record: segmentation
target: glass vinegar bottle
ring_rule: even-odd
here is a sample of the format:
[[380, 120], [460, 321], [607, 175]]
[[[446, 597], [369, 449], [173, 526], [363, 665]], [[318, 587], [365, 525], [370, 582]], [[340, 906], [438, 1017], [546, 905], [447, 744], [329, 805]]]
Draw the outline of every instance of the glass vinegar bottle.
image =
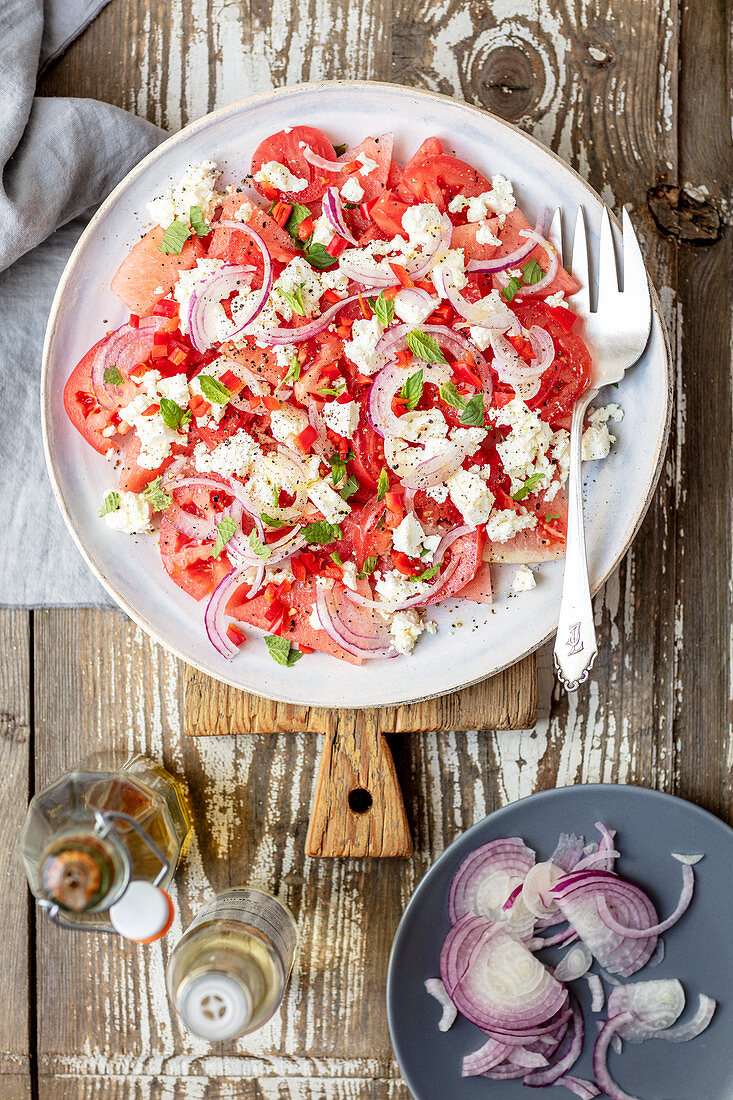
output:
[[297, 939], [297, 926], [289, 910], [270, 894], [254, 888], [239, 887], [221, 893], [203, 907], [173, 950], [166, 972], [168, 995], [185, 1024], [195, 1035], [213, 1042], [228, 1040], [257, 1030], [273, 1016], [281, 1003], [292, 968]]
[[[132, 901], [131, 885], [149, 884], [164, 890], [170, 883], [190, 832], [192, 821], [186, 787], [161, 765], [140, 753], [108, 753], [91, 756], [36, 795], [30, 803], [18, 845], [32, 892], [53, 919], [68, 927], [125, 932], [112, 920], [127, 891]], [[136, 897], [144, 901], [151, 896], [141, 889]]]

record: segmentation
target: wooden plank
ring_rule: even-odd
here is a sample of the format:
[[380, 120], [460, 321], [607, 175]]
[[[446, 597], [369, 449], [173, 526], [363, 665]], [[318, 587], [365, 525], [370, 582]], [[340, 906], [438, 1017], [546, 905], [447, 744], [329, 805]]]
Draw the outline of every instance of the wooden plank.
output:
[[[537, 711], [536, 657], [534, 654], [489, 680], [441, 698], [399, 707], [383, 708], [370, 712], [380, 731], [384, 733], [456, 729], [526, 729], [534, 723]], [[330, 735], [341, 714], [347, 722], [352, 713], [325, 708], [298, 707], [261, 699], [212, 679], [190, 666], [186, 671], [185, 698], [185, 729], [191, 736], [247, 733], [304, 731]]]
[[[39, 1085], [39, 1100], [373, 1100], [410, 1100], [411, 1094], [403, 1083], [392, 1080], [366, 1079], [333, 1079], [281, 1078], [265, 1075], [254, 1080], [213, 1078], [191, 1075], [184, 1079], [168, 1076], [144, 1077], [116, 1076], [73, 1078], [63, 1077], [41, 1078]], [[12, 1094], [2, 1100], [17, 1100]]]
[[12, 1100], [30, 1096], [30, 1002], [35, 993], [30, 984], [29, 954], [32, 949], [27, 885], [17, 849], [18, 836], [24, 819], [29, 791], [29, 764], [31, 737], [30, 668], [30, 613], [20, 610], [0, 610], [0, 774], [3, 778], [3, 810], [0, 820], [0, 972], [2, 973], [3, 1011], [0, 1015], [0, 1093]]

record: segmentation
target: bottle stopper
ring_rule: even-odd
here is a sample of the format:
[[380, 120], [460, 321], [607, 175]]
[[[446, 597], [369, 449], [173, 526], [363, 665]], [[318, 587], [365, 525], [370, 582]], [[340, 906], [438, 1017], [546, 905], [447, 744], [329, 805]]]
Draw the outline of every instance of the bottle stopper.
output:
[[174, 909], [171, 899], [165, 891], [148, 881], [131, 881], [122, 897], [109, 910], [110, 920], [115, 930], [123, 937], [134, 942], [149, 943], [161, 938], [170, 929], [174, 916]]

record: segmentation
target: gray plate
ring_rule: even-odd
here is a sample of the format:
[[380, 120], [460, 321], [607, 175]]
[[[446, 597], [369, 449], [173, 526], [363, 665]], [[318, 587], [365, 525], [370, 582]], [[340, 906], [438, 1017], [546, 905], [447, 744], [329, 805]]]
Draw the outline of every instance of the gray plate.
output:
[[[717, 999], [719, 1008], [709, 1029], [691, 1042], [675, 1044], [653, 1039], [641, 1045], [625, 1044], [622, 1055], [609, 1054], [609, 1070], [622, 1087], [645, 1100], [731, 1100], [733, 1094], [733, 952], [730, 933], [733, 904], [733, 830], [709, 813], [683, 800], [652, 790], [619, 785], [597, 784], [544, 791], [496, 811], [455, 840], [428, 872], [410, 901], [397, 930], [390, 959], [387, 989], [388, 1018], [393, 1045], [405, 1080], [417, 1100], [525, 1100], [533, 1094], [519, 1081], [460, 1077], [462, 1057], [485, 1041], [481, 1031], [460, 1017], [448, 1033], [438, 1032], [439, 1006], [424, 990], [423, 980], [439, 975], [439, 952], [450, 925], [447, 913], [448, 886], [459, 864], [475, 847], [502, 836], [520, 836], [543, 858], [549, 858], [560, 832], [577, 832], [596, 840], [594, 823], [599, 820], [618, 830], [619, 872], [646, 889], [662, 919], [676, 906], [681, 886], [681, 866], [669, 853], [706, 853], [696, 868], [696, 892], [688, 912], [664, 937], [666, 952], [661, 965], [644, 967], [631, 981], [675, 977], [682, 981], [688, 1002], [681, 1021], [692, 1015], [701, 991]], [[586, 1020], [586, 1043], [572, 1074], [592, 1079], [592, 1047], [596, 1032], [590, 1012], [587, 982], [571, 983], [581, 1002]], [[545, 1095], [569, 1097], [567, 1090], [553, 1086]], [[561, 957], [547, 951], [546, 959]]]

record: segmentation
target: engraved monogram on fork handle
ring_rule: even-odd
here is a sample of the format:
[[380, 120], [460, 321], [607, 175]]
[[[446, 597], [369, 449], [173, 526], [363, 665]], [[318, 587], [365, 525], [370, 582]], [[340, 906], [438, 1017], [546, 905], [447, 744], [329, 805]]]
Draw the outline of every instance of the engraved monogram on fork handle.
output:
[[568, 534], [562, 598], [554, 656], [555, 667], [559, 678], [568, 691], [574, 691], [587, 679], [598, 652], [587, 569], [582, 504], [582, 481], [580, 471], [583, 420], [588, 404], [597, 394], [596, 390], [586, 392], [575, 404], [572, 416], [570, 470], [568, 486]]

